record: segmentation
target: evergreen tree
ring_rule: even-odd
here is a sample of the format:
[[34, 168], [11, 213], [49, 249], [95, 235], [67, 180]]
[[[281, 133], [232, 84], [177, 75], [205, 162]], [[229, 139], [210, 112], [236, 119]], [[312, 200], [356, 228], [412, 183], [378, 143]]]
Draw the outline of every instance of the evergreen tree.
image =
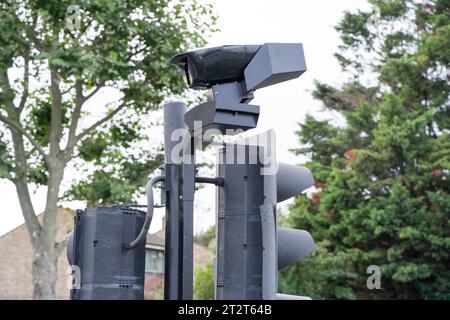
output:
[[[450, 2], [446, 0], [423, 1], [409, 0], [370, 0], [371, 10], [345, 13], [337, 27], [342, 43], [336, 56], [348, 80], [338, 87], [317, 82], [314, 95], [330, 113], [339, 115], [339, 121], [320, 121], [309, 115], [298, 131], [300, 143], [305, 147], [294, 150], [296, 154], [308, 155], [310, 162], [306, 165], [313, 171], [316, 181], [315, 192], [308, 198], [298, 196], [291, 208], [287, 222], [290, 226], [310, 230], [319, 246], [310, 257], [280, 273], [280, 285], [285, 292], [310, 295], [314, 298], [356, 298], [417, 299], [448, 296], [450, 292], [450, 195], [450, 108], [449, 97], [450, 67]], [[366, 284], [370, 264], [381, 267], [381, 290], [369, 290]]]

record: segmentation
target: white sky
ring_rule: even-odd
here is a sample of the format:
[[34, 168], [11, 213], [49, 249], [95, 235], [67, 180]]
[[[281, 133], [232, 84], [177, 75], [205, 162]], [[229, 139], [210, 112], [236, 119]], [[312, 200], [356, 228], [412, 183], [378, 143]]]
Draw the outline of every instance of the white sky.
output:
[[[277, 136], [277, 159], [283, 162], [298, 163], [302, 160], [288, 151], [299, 146], [295, 132], [298, 128], [297, 123], [302, 121], [307, 113], [326, 117], [328, 114], [321, 114], [319, 102], [312, 100], [313, 79], [332, 84], [338, 84], [342, 81], [339, 67], [333, 56], [339, 43], [338, 35], [333, 26], [337, 24], [345, 10], [366, 9], [368, 5], [365, 0], [264, 0], [204, 0], [215, 5], [215, 11], [219, 17], [218, 24], [220, 31], [211, 37], [208, 46], [217, 46], [229, 44], [260, 44], [268, 42], [303, 42], [306, 62], [308, 70], [298, 79], [256, 91], [252, 104], [261, 105], [261, 111], [258, 126], [254, 133], [274, 129]], [[0, 195], [2, 211], [0, 215], [0, 236], [21, 224], [23, 220], [14, 187], [10, 182], [0, 181]], [[215, 219], [214, 207], [215, 195], [214, 187], [208, 186], [196, 192], [195, 215], [195, 231], [203, 230], [214, 223]], [[45, 200], [45, 188], [41, 188], [32, 196], [36, 212], [43, 212]], [[157, 209], [150, 231], [156, 231], [161, 228], [161, 219], [164, 209]], [[73, 208], [85, 208], [82, 202], [64, 204]]]

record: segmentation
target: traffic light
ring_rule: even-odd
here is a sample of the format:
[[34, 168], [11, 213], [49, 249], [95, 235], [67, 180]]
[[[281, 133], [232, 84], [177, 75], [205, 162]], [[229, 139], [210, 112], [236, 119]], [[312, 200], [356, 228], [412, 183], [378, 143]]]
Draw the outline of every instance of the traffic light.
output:
[[166, 209], [164, 291], [165, 299], [193, 299], [193, 207], [195, 183], [211, 183], [217, 185], [217, 232], [216, 299], [298, 299], [302, 297], [277, 294], [277, 270], [296, 262], [315, 248], [312, 238], [306, 231], [277, 227], [277, 203], [296, 195], [313, 184], [313, 177], [309, 169], [277, 163], [275, 158], [274, 135], [271, 130], [268, 135], [273, 137], [273, 144], [256, 143], [226, 144], [219, 154], [217, 178], [195, 177], [195, 154], [199, 136], [208, 136], [213, 132], [228, 135], [234, 135], [256, 127], [261, 107], [249, 104], [255, 90], [299, 77], [306, 69], [302, 45], [298, 43], [267, 43], [262, 45], [225, 46], [198, 50], [181, 54], [171, 60], [185, 75], [189, 87], [198, 90], [209, 89], [208, 101], [188, 109], [183, 102], [171, 102], [164, 105], [164, 132], [165, 164], [161, 175], [151, 178], [147, 186], [147, 213], [137, 210], [128, 206], [100, 207], [77, 212], [74, 233], [68, 242], [68, 259], [74, 270], [75, 285], [71, 292], [71, 299], [143, 299], [145, 247], [144, 241], [153, 216], [153, 185], [163, 181], [162, 199]]
[[[313, 184], [313, 178], [309, 169], [282, 164], [276, 166], [274, 146], [261, 144], [251, 144], [246, 142], [242, 144], [226, 144], [219, 154], [217, 177], [225, 182], [217, 189], [217, 232], [216, 299], [286, 299], [295, 297], [284, 295], [277, 295], [277, 270], [292, 263], [314, 250], [314, 243], [308, 232], [304, 231], [277, 227], [276, 210], [277, 202], [285, 200], [301, 192]], [[255, 90], [297, 78], [306, 71], [306, 66], [302, 44], [296, 43], [267, 43], [262, 45], [225, 46], [198, 50], [184, 53], [176, 56], [171, 60], [185, 76], [189, 87], [198, 90], [210, 89], [208, 101], [189, 109], [184, 117], [188, 129], [192, 136], [197, 137], [210, 130], [227, 135], [233, 135], [256, 127], [261, 107], [249, 104]], [[267, 170], [274, 166], [279, 168], [278, 172]]]
[[[277, 226], [274, 231], [277, 233], [277, 260], [278, 266], [275, 272], [292, 264], [301, 259], [313, 251], [315, 247], [314, 240], [308, 231], [282, 227]], [[276, 175], [276, 184], [277, 202], [281, 202], [299, 194], [310, 187], [314, 185], [314, 179], [310, 170], [304, 167], [280, 163]], [[307, 297], [295, 296], [277, 293], [275, 298], [279, 300], [296, 299], [303, 299]], [[271, 292], [266, 293], [271, 297]], [[274, 236], [268, 235], [269, 239]], [[276, 218], [276, 210], [275, 212], [275, 220]], [[276, 208], [276, 202], [274, 207]], [[268, 281], [274, 281], [269, 279]]]
[[[199, 144], [198, 137], [206, 137], [219, 133], [226, 135], [235, 135], [256, 127], [259, 118], [260, 106], [250, 104], [255, 90], [297, 78], [306, 71], [306, 66], [302, 43], [267, 43], [262, 45], [250, 45], [226, 46], [196, 50], [178, 55], [171, 60], [185, 76], [189, 87], [198, 90], [209, 90], [208, 100], [187, 110], [184, 116], [184, 121], [190, 136], [190, 147], [184, 149], [191, 158], [195, 160], [195, 146]], [[222, 299], [274, 299], [276, 295], [277, 256], [276, 247], [277, 242], [276, 213], [277, 193], [276, 176], [257, 174], [259, 167], [249, 163], [245, 165], [237, 164], [229, 166], [225, 160], [217, 179], [224, 181], [225, 185], [215, 184], [219, 187], [218, 206], [218, 233], [217, 298]], [[183, 178], [176, 174], [172, 175], [172, 183], [166, 198], [179, 203], [177, 189], [191, 191], [181, 198], [190, 202], [168, 209], [168, 218], [174, 218], [167, 228], [178, 229], [178, 216], [182, 216], [185, 222], [179, 224], [184, 228], [183, 242], [174, 238], [166, 244], [169, 254], [187, 257], [180, 267], [181, 272], [176, 269], [178, 258], [174, 257], [172, 261], [166, 259], [166, 265], [174, 266], [166, 277], [166, 282], [175, 284], [165, 291], [172, 292], [180, 292], [179, 286], [186, 288], [191, 283], [192, 265], [192, 228], [193, 172], [189, 166]], [[306, 236], [304, 232], [287, 232], [280, 228], [280, 242]], [[281, 260], [286, 263], [298, 256], [298, 252], [292, 252], [285, 244], [280, 253]], [[254, 157], [255, 147], [245, 146], [244, 154]], [[165, 298], [190, 298], [191, 295], [168, 294]], [[183, 284], [176, 286], [174, 279], [180, 280], [179, 274], [183, 274]], [[280, 189], [281, 195], [286, 195], [288, 187], [281, 185]], [[294, 190], [301, 187], [288, 179]], [[181, 214], [175, 209], [179, 207], [186, 211]], [[302, 183], [307, 184], [302, 169]], [[166, 167], [166, 175], [170, 173], [170, 167]]]
[[118, 300], [142, 300], [144, 297], [145, 241], [140, 242], [135, 248], [129, 248], [129, 244], [138, 236], [144, 224], [146, 213], [132, 208], [116, 206], [118, 207], [97, 207], [84, 210], [77, 210], [74, 231], [68, 240], [67, 251], [67, 257], [72, 270], [72, 287], [70, 296], [72, 300], [95, 300], [99, 299]]
[[[306, 168], [279, 163], [275, 171], [264, 172], [268, 165], [275, 164], [274, 147], [245, 144], [227, 144], [219, 151], [217, 176], [223, 178], [225, 184], [217, 191], [217, 246], [216, 269], [216, 299], [258, 300], [289, 299], [306, 299], [302, 297], [277, 294], [277, 280], [278, 270], [292, 264], [314, 250], [314, 242], [308, 231], [277, 227], [277, 203], [283, 201], [300, 193], [314, 184], [312, 173]], [[268, 159], [268, 153], [273, 159]]]

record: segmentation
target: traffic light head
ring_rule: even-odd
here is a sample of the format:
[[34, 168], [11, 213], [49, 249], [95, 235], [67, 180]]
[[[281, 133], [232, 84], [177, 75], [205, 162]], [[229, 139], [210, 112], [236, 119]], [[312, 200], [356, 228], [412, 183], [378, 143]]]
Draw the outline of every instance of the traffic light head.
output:
[[96, 207], [83, 210], [77, 210], [75, 221], [74, 231], [68, 240], [67, 249], [67, 257], [73, 272], [73, 286], [71, 290], [71, 300], [118, 299], [143, 300], [144, 294], [145, 242], [133, 249], [129, 249], [126, 245], [136, 238], [143, 225], [145, 217], [145, 212], [127, 207]]
[[[312, 236], [307, 231], [289, 228], [277, 227], [278, 255], [278, 270], [290, 265], [301, 259], [314, 250], [315, 246]], [[299, 194], [310, 187], [314, 184], [314, 179], [310, 170], [305, 167], [292, 165], [283, 163], [279, 163], [276, 178], [277, 202], [281, 202]]]
[[304, 230], [293, 229], [291, 228], [277, 227], [278, 253], [278, 268], [279, 270], [288, 266], [292, 264], [301, 259], [310, 253], [315, 249], [314, 241], [310, 233]]
[[[315, 245], [311, 236], [307, 231], [281, 227], [277, 227], [277, 203], [297, 195], [313, 185], [314, 181], [312, 174], [307, 168], [280, 163], [276, 166], [278, 170], [263, 170], [275, 163], [275, 136], [271, 130], [255, 139], [250, 138], [242, 144], [226, 144], [219, 153], [218, 176], [224, 178], [225, 185], [217, 191], [217, 239], [216, 298], [221, 299], [302, 299], [302, 297], [277, 294], [277, 280], [278, 270], [291, 265], [314, 250]], [[267, 142], [252, 144], [251, 140]]]
[[278, 163], [277, 180], [277, 201], [280, 202], [288, 199], [302, 192], [310, 187], [314, 184], [314, 179], [312, 174], [310, 170], [304, 167], [287, 164], [283, 163]]

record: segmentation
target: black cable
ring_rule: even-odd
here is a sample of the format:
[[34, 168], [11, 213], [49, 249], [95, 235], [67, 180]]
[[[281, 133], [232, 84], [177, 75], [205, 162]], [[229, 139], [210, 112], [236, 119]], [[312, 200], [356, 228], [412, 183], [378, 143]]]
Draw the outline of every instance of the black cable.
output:
[[156, 183], [165, 180], [164, 176], [156, 176], [149, 180], [146, 188], [147, 194], [147, 211], [144, 223], [142, 228], [137, 238], [129, 244], [127, 248], [132, 249], [136, 247], [145, 239], [149, 229], [152, 220], [153, 214], [154, 205], [153, 200], [153, 187]]
[[[147, 211], [145, 219], [144, 224], [137, 238], [128, 245], [128, 249], [132, 249], [136, 247], [141, 243], [143, 239], [145, 239], [149, 229], [152, 219], [153, 215], [153, 211], [155, 206], [153, 202], [153, 187], [156, 183], [165, 180], [164, 176], [155, 176], [148, 182], [146, 190], [147, 190]], [[202, 183], [206, 183], [213, 184], [217, 186], [224, 186], [224, 179], [220, 177], [213, 178], [201, 177], [195, 177], [195, 182]], [[145, 205], [129, 205], [136, 207], [145, 207]]]

